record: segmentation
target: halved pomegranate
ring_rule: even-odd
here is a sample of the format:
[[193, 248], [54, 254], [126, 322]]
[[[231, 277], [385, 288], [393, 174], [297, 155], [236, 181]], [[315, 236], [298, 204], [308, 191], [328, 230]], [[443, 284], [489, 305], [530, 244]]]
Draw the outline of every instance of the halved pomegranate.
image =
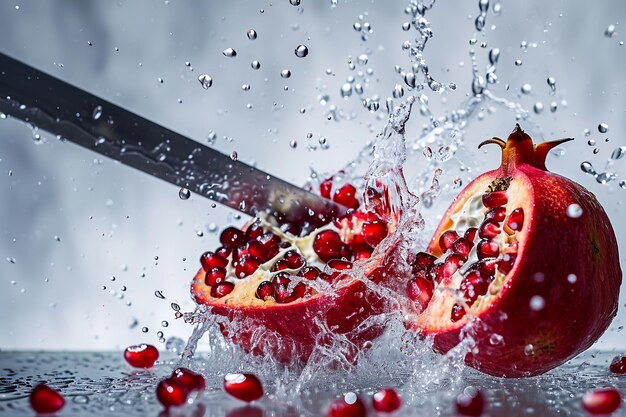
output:
[[[436, 351], [448, 352], [466, 336], [474, 338], [475, 348], [464, 358], [467, 363], [485, 373], [506, 377], [520, 377], [544, 373], [585, 350], [605, 331], [617, 311], [619, 290], [622, 279], [615, 236], [607, 216], [593, 194], [571, 180], [546, 171], [545, 160], [549, 150], [570, 139], [534, 144], [518, 125], [506, 141], [496, 138], [483, 142], [498, 144], [502, 149], [502, 164], [498, 169], [483, 174], [470, 183], [453, 202], [445, 214], [426, 253], [418, 253], [413, 262], [414, 277], [408, 284], [408, 294], [421, 312], [410, 326], [428, 336], [433, 336]], [[570, 215], [574, 206], [578, 214]]]
[[[330, 197], [349, 208], [347, 214], [313, 230], [298, 229], [291, 225], [281, 225], [267, 219], [257, 219], [241, 230], [231, 227], [224, 230], [220, 237], [222, 247], [201, 256], [202, 267], [196, 275], [191, 286], [191, 293], [197, 303], [209, 306], [212, 313], [227, 317], [234, 325], [221, 325], [222, 333], [249, 352], [257, 354], [269, 354], [281, 362], [295, 360], [306, 361], [316, 346], [330, 341], [323, 332], [343, 333], [357, 349], [364, 342], [378, 336], [383, 330], [381, 326], [359, 328], [367, 318], [382, 311], [384, 304], [382, 297], [368, 287], [364, 281], [350, 277], [342, 271], [358, 266], [367, 278], [379, 283], [390, 276], [391, 268], [386, 267], [383, 253], [371, 260], [372, 253], [384, 238], [394, 230], [393, 216], [379, 210], [375, 213], [360, 209], [355, 187], [345, 183], [332, 193], [333, 182], [329, 179], [321, 183], [320, 191], [323, 196]], [[375, 207], [384, 207], [386, 203], [381, 203]]]

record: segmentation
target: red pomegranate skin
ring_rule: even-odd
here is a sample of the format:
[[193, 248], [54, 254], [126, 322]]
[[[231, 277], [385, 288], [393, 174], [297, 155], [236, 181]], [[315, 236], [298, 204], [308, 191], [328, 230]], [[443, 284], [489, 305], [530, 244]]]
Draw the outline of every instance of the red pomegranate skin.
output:
[[[434, 235], [429, 250], [437, 255], [442, 254], [436, 242], [441, 233], [451, 226], [450, 215], [458, 210], [469, 197], [477, 193], [484, 193], [488, 185], [496, 178], [512, 177], [512, 183], [521, 183], [527, 191], [524, 197], [525, 235], [519, 242], [518, 256], [513, 268], [508, 275], [500, 294], [488, 307], [478, 313], [479, 322], [468, 332], [476, 341], [477, 352], [466, 354], [466, 363], [482, 372], [500, 377], [526, 377], [544, 373], [558, 366], [587, 349], [604, 333], [617, 312], [622, 273], [620, 268], [616, 238], [607, 215], [593, 194], [580, 185], [562, 176], [547, 171], [544, 162], [549, 149], [563, 141], [533, 145], [532, 140], [518, 125], [509, 138], [503, 153], [502, 165], [497, 169], [483, 174], [470, 183], [452, 203]], [[440, 352], [447, 352], [460, 343], [462, 327], [468, 322], [466, 318], [454, 323], [448, 323], [442, 328], [416, 326], [426, 336], [434, 336], [434, 348]], [[530, 308], [530, 299], [538, 295], [546, 301], [543, 309], [537, 311]], [[582, 215], [577, 218], [569, 217], [566, 212], [571, 203], [582, 207]], [[504, 343], [495, 345], [489, 342], [493, 332], [503, 337]], [[577, 276], [573, 285], [567, 279], [570, 274]], [[543, 273], [543, 279], [536, 279], [536, 273]]]
[[[320, 294], [288, 304], [275, 304], [269, 307], [247, 306], [229, 306], [219, 303], [219, 299], [212, 299], [209, 295], [210, 288], [204, 282], [205, 273], [201, 268], [192, 282], [191, 292], [195, 300], [200, 304], [204, 304], [211, 308], [212, 313], [227, 317], [231, 321], [246, 321], [245, 326], [237, 326], [237, 332], [231, 332], [228, 326], [222, 325], [221, 329], [225, 336], [248, 352], [258, 355], [271, 354], [273, 358], [283, 363], [295, 362], [306, 362], [315, 348], [320, 331], [318, 323], [322, 323], [336, 334], [345, 334], [354, 330], [369, 317], [382, 313], [386, 303], [381, 295], [370, 289], [362, 282], [357, 280], [340, 288], [334, 294]], [[381, 326], [372, 326], [362, 331], [350, 334], [350, 340], [357, 348], [367, 341], [375, 339], [385, 329]], [[254, 340], [253, 335], [260, 328], [265, 329], [261, 340]], [[374, 269], [370, 276], [380, 276], [380, 269]], [[348, 353], [348, 357], [356, 355], [357, 351]], [[381, 278], [373, 280], [380, 282]]]

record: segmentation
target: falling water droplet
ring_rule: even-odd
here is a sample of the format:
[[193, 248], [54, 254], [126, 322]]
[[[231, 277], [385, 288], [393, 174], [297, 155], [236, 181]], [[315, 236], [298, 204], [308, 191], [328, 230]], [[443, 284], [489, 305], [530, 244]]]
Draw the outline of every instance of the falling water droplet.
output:
[[251, 62], [251, 65], [252, 69], [256, 70], [260, 69], [260, 62], [256, 60], [255, 60]]
[[533, 107], [534, 112], [537, 114], [538, 114], [542, 113], [544, 109], [544, 105], [540, 102], [536, 102]]
[[605, 37], [609, 38], [613, 37], [615, 30], [615, 26], [612, 24], [611, 24], [606, 28], [604, 33]]
[[253, 40], [257, 39], [257, 33], [254, 29], [250, 29], [247, 31], [247, 35], [248, 39]]
[[307, 56], [309, 51], [307, 46], [301, 44], [296, 47], [294, 52], [297, 57], [302, 58]]
[[280, 74], [282, 78], [287, 79], [291, 77], [291, 71], [288, 69], [283, 69]]
[[626, 180], [623, 180], [619, 182], [619, 186], [623, 189], [626, 189]]
[[521, 92], [524, 94], [530, 94], [532, 90], [532, 86], [530, 84], [526, 83], [527, 84], [523, 84], [521, 88]]
[[489, 55], [489, 60], [491, 65], [495, 65], [498, 61], [500, 54], [500, 49], [498, 48], [494, 48], [490, 50]]
[[222, 51], [223, 55], [230, 58], [234, 57], [237, 55], [236, 51], [232, 48], [228, 48]]
[[550, 89], [550, 95], [554, 95], [556, 91], [556, 81], [554, 77], [550, 76], [547, 79], [547, 83]]
[[290, 4], [294, 6], [299, 6], [301, 2], [301, 0], [289, 0]]
[[515, 66], [520, 66], [522, 65], [522, 61], [518, 59], [514, 61]]
[[212, 78], [207, 74], [203, 74], [198, 77], [198, 80], [204, 89], [207, 89], [211, 87], [212, 85]]
[[406, 22], [402, 23], [402, 28], [404, 31], [408, 31], [409, 30], [411, 26], [409, 22]]
[[608, 124], [604, 123], [600, 123], [598, 126], [598, 131], [601, 133], [607, 133], [609, 130]]
[[241, 87], [243, 91], [249, 91], [251, 87], [249, 84], [242, 84], [242, 87]]
[[583, 210], [581, 206], [575, 203], [571, 204], [567, 207], [566, 212], [567, 216], [571, 218], [578, 218], [582, 216], [583, 214]]
[[148, 333], [149, 329], [148, 327], [142, 327], [141, 331], [144, 333]]
[[593, 166], [590, 162], [586, 161], [585, 161], [581, 163], [581, 167], [580, 165], [582, 171], [587, 174], [594, 175], [596, 174], [596, 172]]
[[184, 187], [181, 187], [179, 191], [179, 197], [181, 200], [185, 200], [189, 199], [191, 195], [191, 191], [188, 189]]
[[235, 151], [234, 151], [230, 154], [230, 158], [234, 161], [236, 161], [238, 158], [238, 153]]
[[530, 298], [530, 308], [535, 311], [539, 311], [543, 309], [545, 306], [545, 299], [538, 295], [536, 295]]
[[625, 156], [626, 154], [626, 146], [622, 146], [613, 150], [610, 157], [613, 160], [618, 160]]
[[400, 84], [396, 84], [394, 87], [393, 93], [393, 97], [395, 98], [399, 98], [403, 97], [404, 93], [404, 89], [403, 88]]
[[357, 57], [357, 63], [362, 66], [366, 65], [368, 63], [369, 59], [368, 55], [366, 54], [362, 54]]
[[295, 149], [297, 146], [297, 141], [295, 140], [291, 140], [289, 144], [292, 149]]
[[98, 120], [102, 115], [103, 110], [102, 106], [99, 105], [94, 108], [92, 115], [93, 120]]

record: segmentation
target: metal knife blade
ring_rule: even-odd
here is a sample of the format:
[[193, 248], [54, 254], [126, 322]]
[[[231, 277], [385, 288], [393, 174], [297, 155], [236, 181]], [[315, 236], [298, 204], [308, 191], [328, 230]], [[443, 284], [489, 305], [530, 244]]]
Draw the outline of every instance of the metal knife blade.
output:
[[245, 213], [254, 216], [262, 212], [268, 212], [283, 221], [301, 224], [308, 221], [317, 225], [330, 215], [340, 215], [346, 210], [332, 202], [221, 153], [67, 83], [8, 56], [0, 53], [0, 111], [56, 135], [63, 140], [67, 140], [180, 187], [185, 187], [198, 194]]

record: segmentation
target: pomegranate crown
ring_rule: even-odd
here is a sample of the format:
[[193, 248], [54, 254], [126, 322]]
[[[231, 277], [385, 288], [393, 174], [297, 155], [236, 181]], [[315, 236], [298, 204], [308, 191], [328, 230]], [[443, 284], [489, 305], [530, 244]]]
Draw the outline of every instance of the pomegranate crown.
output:
[[573, 138], [568, 138], [549, 141], [534, 145], [532, 138], [523, 131], [518, 123], [506, 141], [496, 137], [484, 141], [477, 147], [480, 148], [487, 144], [496, 144], [502, 148], [502, 168], [506, 171], [520, 164], [528, 164], [542, 170], [547, 170], [545, 162], [548, 152], [555, 147], [563, 143], [573, 140]]

